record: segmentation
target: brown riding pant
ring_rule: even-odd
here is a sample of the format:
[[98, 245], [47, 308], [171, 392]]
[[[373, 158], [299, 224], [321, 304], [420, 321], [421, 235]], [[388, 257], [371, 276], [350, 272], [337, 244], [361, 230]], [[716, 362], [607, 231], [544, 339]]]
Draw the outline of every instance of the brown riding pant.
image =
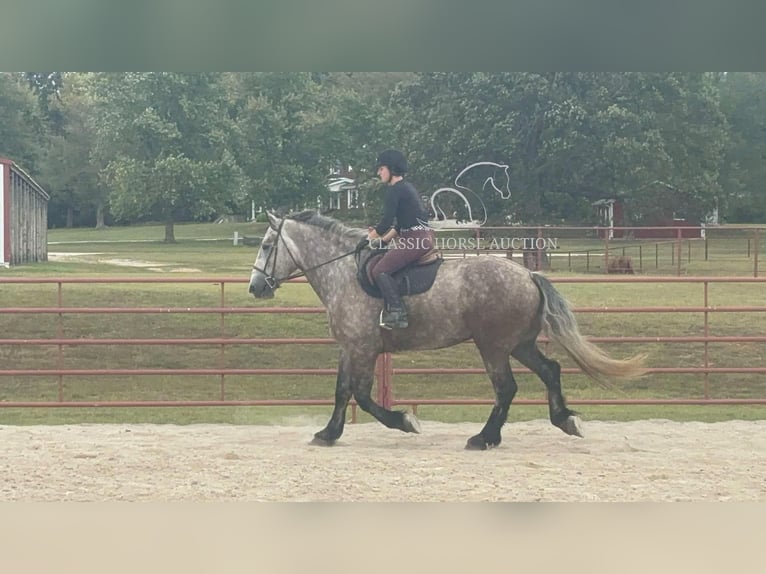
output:
[[433, 230], [427, 229], [419, 230], [402, 230], [399, 236], [392, 240], [385, 255], [376, 262], [368, 273], [376, 283], [377, 277], [382, 273], [392, 274], [418, 259], [433, 249], [435, 243]]

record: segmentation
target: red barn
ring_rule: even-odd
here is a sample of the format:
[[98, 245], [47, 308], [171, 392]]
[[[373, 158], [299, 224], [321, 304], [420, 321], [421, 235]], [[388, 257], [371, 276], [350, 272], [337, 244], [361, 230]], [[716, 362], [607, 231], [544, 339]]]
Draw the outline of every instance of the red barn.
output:
[[669, 229], [644, 229], [638, 228], [633, 230], [633, 234], [635, 238], [647, 239], [674, 238], [678, 238], [678, 232], [677, 227], [691, 227], [688, 229], [681, 229], [681, 236], [684, 238], [700, 238], [705, 235], [699, 223], [690, 222], [684, 219], [678, 219], [671, 216], [659, 217], [656, 221], [647, 224], [647, 226], [656, 227], [666, 227]]
[[[699, 223], [691, 222], [685, 219], [676, 218], [674, 213], [669, 212], [643, 222], [642, 227], [638, 227], [628, 230], [634, 238], [643, 239], [677, 238], [677, 227], [691, 227], [694, 229], [682, 229], [681, 233], [683, 238], [697, 238], [704, 237], [704, 231]], [[625, 227], [625, 210], [623, 200], [613, 199], [601, 199], [592, 204], [596, 209], [600, 222], [600, 226], [608, 228], [599, 230], [598, 238], [625, 238], [625, 229], [611, 229], [615, 227]], [[666, 227], [669, 229], [644, 229], [647, 227]]]
[[11, 160], [0, 157], [0, 266], [8, 267], [13, 265], [31, 262], [47, 261], [47, 213], [49, 196], [33, 179]]

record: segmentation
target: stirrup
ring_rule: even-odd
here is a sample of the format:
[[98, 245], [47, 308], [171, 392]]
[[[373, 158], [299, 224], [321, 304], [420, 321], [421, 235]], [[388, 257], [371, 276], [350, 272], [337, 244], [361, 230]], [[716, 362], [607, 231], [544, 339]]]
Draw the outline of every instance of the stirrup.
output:
[[395, 328], [407, 328], [408, 324], [406, 312], [402, 311], [389, 311], [393, 317], [384, 318], [384, 314], [388, 313], [386, 309], [382, 309], [379, 318], [379, 326], [387, 330], [391, 330]]

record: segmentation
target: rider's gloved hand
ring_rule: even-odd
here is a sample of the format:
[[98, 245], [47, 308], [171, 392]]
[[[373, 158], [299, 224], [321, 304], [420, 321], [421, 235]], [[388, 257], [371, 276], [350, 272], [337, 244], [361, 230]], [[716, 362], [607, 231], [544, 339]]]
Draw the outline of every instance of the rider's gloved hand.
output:
[[370, 246], [370, 240], [367, 236], [359, 241], [356, 247], [357, 252], [362, 250]]

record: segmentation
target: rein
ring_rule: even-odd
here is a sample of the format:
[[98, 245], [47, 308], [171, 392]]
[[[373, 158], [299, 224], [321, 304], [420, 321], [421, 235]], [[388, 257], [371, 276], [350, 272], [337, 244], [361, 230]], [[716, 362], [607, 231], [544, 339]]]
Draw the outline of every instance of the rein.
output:
[[281, 278], [274, 277], [273, 273], [267, 273], [266, 268], [273, 254], [272, 272], [275, 268], [279, 243], [281, 239], [284, 246], [294, 265], [299, 267], [297, 262], [287, 243], [282, 237], [282, 228], [285, 221], [283, 218], [277, 230], [277, 237], [272, 250], [268, 254], [263, 269], [253, 265], [252, 269], [264, 274], [266, 283], [271, 290], [276, 289], [282, 282], [291, 280], [305, 275], [309, 272], [336, 261], [354, 254], [358, 252], [358, 247], [352, 251], [342, 254], [331, 259], [303, 270], [299, 270], [291, 274]]

